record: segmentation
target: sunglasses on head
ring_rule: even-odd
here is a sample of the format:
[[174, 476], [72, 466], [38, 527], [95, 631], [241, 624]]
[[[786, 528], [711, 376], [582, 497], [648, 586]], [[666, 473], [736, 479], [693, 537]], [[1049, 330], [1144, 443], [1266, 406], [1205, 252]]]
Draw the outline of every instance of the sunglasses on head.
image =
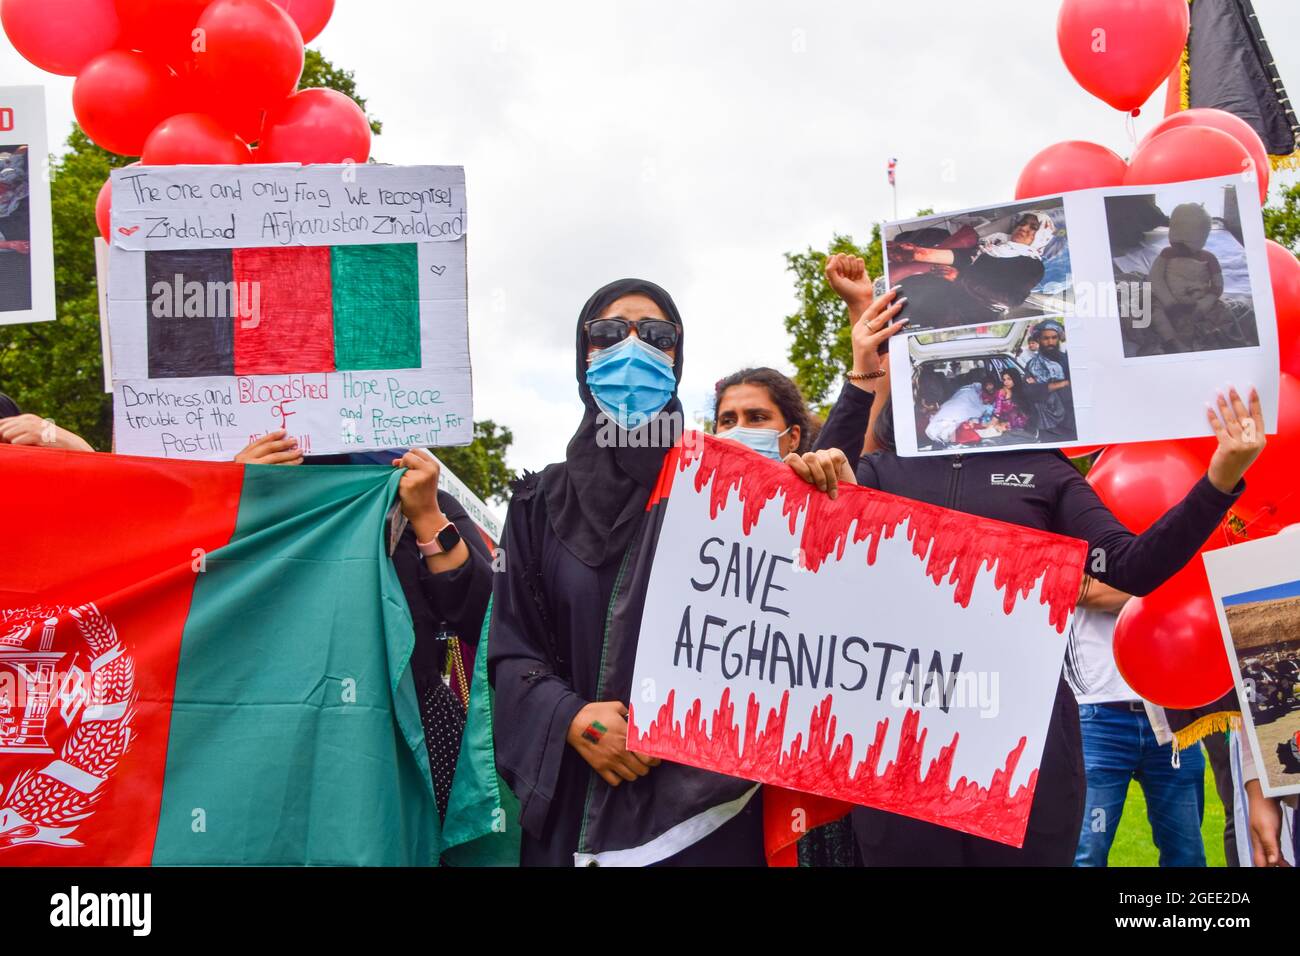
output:
[[620, 317], [607, 317], [589, 321], [585, 327], [590, 345], [598, 349], [608, 348], [626, 339], [632, 329], [636, 330], [638, 337], [647, 344], [661, 351], [667, 351], [677, 345], [679, 334], [677, 326], [670, 321], [659, 319], [649, 319], [631, 320]]

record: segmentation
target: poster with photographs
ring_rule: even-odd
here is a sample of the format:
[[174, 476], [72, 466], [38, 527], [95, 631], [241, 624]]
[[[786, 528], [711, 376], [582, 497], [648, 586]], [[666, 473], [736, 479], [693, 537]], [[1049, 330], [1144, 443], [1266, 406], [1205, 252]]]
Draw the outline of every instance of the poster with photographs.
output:
[[1203, 556], [1241, 706], [1244, 729], [1264, 794], [1276, 797], [1300, 793], [1300, 533], [1288, 532], [1276, 536], [1209, 552]]
[[1163, 440], [1211, 435], [1204, 409], [1226, 383], [1258, 389], [1269, 428], [1276, 426], [1278, 401], [1277, 334], [1257, 189], [1237, 175], [1170, 185], [1092, 189], [882, 225], [886, 287], [899, 285], [908, 326], [890, 342], [891, 394], [898, 453], [911, 456]]
[[54, 270], [49, 182], [47, 172], [48, 155], [43, 87], [37, 86], [0, 87], [0, 324], [14, 324], [55, 319]]

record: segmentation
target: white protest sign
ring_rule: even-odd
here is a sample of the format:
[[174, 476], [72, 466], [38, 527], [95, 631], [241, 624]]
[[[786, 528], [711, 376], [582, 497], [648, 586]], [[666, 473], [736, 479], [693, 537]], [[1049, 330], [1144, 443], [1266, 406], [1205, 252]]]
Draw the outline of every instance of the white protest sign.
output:
[[1016, 846], [1022, 844], [1063, 660], [1066, 628], [1083, 574], [1085, 543], [859, 488], [842, 486], [835, 502], [740, 444], [692, 434], [661, 480], [661, 523], [646, 592], [630, 702], [628, 749], [727, 774], [899, 813]]
[[116, 450], [126, 453], [227, 461], [256, 438], [284, 428], [308, 455], [468, 443], [472, 438], [472, 396], [467, 317], [465, 187], [461, 167], [346, 165], [331, 166], [130, 167], [113, 172], [113, 216], [108, 309], [113, 367]]
[[1243, 745], [1251, 750], [1264, 794], [1276, 797], [1300, 794], [1300, 527], [1269, 537], [1203, 553], [1203, 558], [1237, 692], [1246, 733]]
[[44, 88], [39, 86], [0, 87], [0, 325], [53, 320], [55, 316], [54, 268], [48, 147], [46, 137]]
[[940, 455], [1161, 440], [1211, 435], [1204, 408], [1226, 384], [1258, 389], [1267, 424], [1276, 428], [1279, 395], [1278, 336], [1257, 185], [1239, 175], [1164, 185], [1090, 189], [882, 224], [887, 283], [899, 286], [908, 326], [890, 342], [891, 392], [899, 455]]

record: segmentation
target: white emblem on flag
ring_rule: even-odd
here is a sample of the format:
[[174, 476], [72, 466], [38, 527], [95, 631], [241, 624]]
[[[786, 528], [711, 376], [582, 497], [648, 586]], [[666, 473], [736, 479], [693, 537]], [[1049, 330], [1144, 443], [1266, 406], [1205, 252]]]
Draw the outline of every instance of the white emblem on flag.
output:
[[[52, 708], [68, 728], [59, 754], [39, 769], [28, 768], [7, 782], [0, 776], [0, 850], [19, 845], [81, 846], [72, 835], [78, 824], [88, 818], [129, 744], [135, 697], [133, 660], [125, 653], [113, 624], [93, 603], [74, 608], [59, 606], [0, 610], [0, 679], [0, 721], [0, 757], [12, 754], [56, 754], [46, 734]], [[76, 655], [54, 649], [54, 638], [64, 612], [76, 623], [91, 664], [86, 672], [71, 663]]]

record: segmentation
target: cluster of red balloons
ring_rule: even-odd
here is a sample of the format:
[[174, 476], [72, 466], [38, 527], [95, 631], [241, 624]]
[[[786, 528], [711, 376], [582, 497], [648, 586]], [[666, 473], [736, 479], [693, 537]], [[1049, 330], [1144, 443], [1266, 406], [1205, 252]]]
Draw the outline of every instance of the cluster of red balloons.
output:
[[[1208, 581], [1199, 553], [1184, 569], [1151, 594], [1128, 602], [1115, 628], [1114, 654], [1121, 673], [1137, 694], [1165, 707], [1194, 708], [1213, 702], [1232, 689], [1233, 682]], [[1209, 438], [1116, 445], [1104, 450], [1088, 473], [1088, 481], [1111, 511], [1133, 532], [1142, 533], [1184, 497], [1205, 472], [1218, 442]], [[1202, 548], [1202, 552], [1277, 533], [1300, 522], [1300, 492], [1293, 476], [1300, 459], [1300, 377], [1285, 372], [1281, 374], [1278, 432], [1270, 435], [1264, 452], [1246, 476], [1247, 487], [1220, 528]]]
[[[1161, 184], [1232, 175], [1257, 188], [1262, 203], [1266, 201], [1271, 169], [1265, 145], [1250, 125], [1232, 113], [1215, 109], [1188, 109], [1168, 116], [1140, 141], [1128, 162], [1101, 144], [1072, 140], [1047, 147], [1029, 161], [1017, 182], [1016, 197], [1022, 199], [1096, 187]], [[1232, 689], [1233, 681], [1203, 563], [1199, 554], [1184, 569], [1150, 595], [1129, 601], [1115, 628], [1114, 653], [1119, 670], [1136, 693], [1162, 706], [1188, 709], [1210, 704]], [[1064, 0], [1058, 19], [1058, 44], [1067, 68], [1083, 88], [1111, 105], [1134, 114], [1174, 69], [1188, 40], [1189, 18], [1187, 0]], [[1293, 476], [1300, 465], [1300, 258], [1270, 239], [1267, 255], [1278, 326], [1281, 379], [1279, 420], [1263, 454], [1247, 474], [1247, 489], [1203, 552], [1274, 533], [1300, 522], [1300, 494]], [[1181, 500], [1204, 474], [1218, 442], [1210, 438], [1070, 449], [1072, 457], [1100, 453], [1087, 478], [1106, 505], [1136, 534], [1144, 531]]]
[[[317, 163], [364, 162], [369, 158], [371, 131], [364, 113], [350, 97], [326, 88], [296, 90], [304, 65], [304, 44], [318, 36], [332, 14], [335, 0], [0, 0], [0, 22], [14, 47], [33, 64], [52, 73], [74, 76], [73, 105], [77, 121], [90, 139], [110, 152], [139, 157], [146, 165], [201, 164], [274, 163]], [[110, 186], [106, 182], [98, 205], [105, 208], [100, 224], [105, 235]]]

